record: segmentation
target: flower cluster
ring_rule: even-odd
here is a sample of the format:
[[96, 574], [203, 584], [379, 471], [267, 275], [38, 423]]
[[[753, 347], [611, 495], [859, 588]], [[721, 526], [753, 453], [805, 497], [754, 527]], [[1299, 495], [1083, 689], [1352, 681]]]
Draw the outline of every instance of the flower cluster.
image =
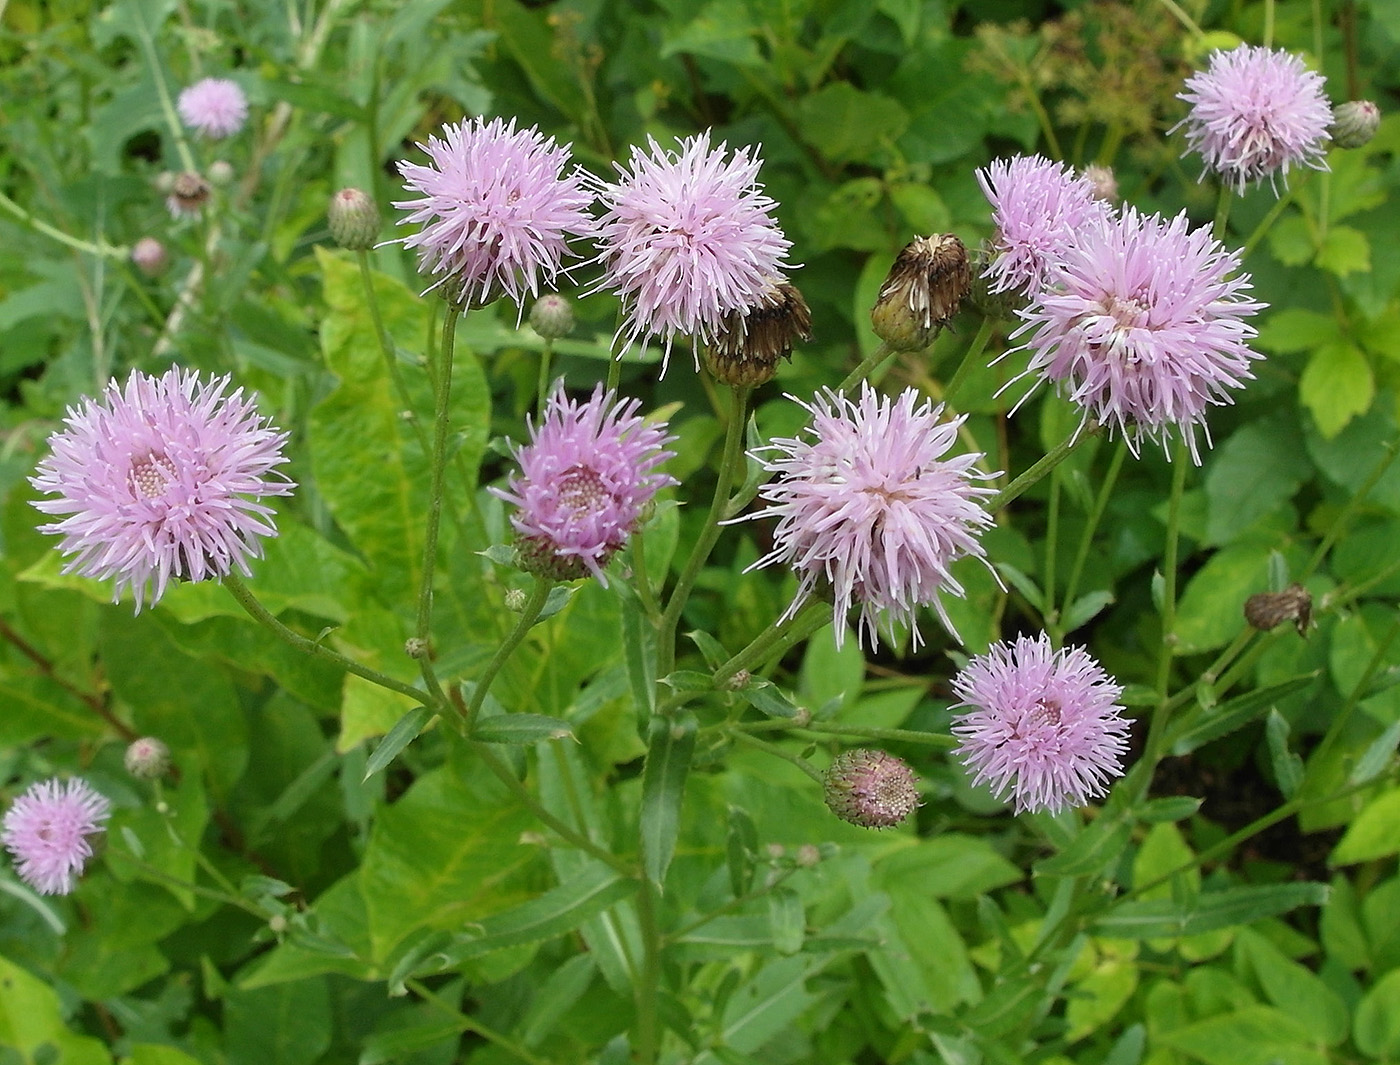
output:
[[111, 803], [80, 778], [63, 783], [55, 778], [34, 784], [16, 799], [0, 824], [0, 841], [14, 858], [16, 870], [21, 879], [42, 894], [69, 894], [73, 889], [75, 879], [93, 853], [88, 837], [99, 833], [110, 815]]
[[831, 391], [801, 405], [811, 414], [810, 439], [780, 437], [751, 456], [777, 477], [759, 491], [769, 505], [749, 518], [777, 517], [773, 548], [755, 567], [780, 562], [793, 566], [800, 579], [798, 594], [783, 616], [788, 619], [825, 581], [834, 594], [837, 646], [845, 636], [840, 622], [854, 603], [860, 604], [860, 638], [876, 647], [881, 624], [892, 634], [896, 621], [910, 627], [916, 647], [921, 641], [916, 621], [918, 607], [931, 605], [950, 632], [954, 630], [939, 599], [940, 594], [963, 595], [963, 588], [949, 569], [962, 556], [986, 557], [978, 536], [993, 520], [980, 503], [992, 490], [975, 482], [994, 476], [976, 471], [983, 454], [949, 455], [963, 418], [941, 421], [943, 411], [908, 388], [896, 400], [877, 394], [867, 383], [856, 401]]
[[974, 774], [974, 784], [989, 783], [997, 795], [1014, 797], [1017, 813], [1044, 809], [1055, 812], [1065, 806], [1078, 807], [1104, 792], [1109, 779], [1121, 775], [1129, 728], [1117, 701], [1123, 691], [1082, 648], [1053, 649], [1048, 636], [1042, 633], [1038, 638], [1020, 637], [1012, 643], [998, 643], [955, 676], [952, 687], [968, 712], [955, 715], [951, 732], [961, 740], [955, 753]]
[[130, 587], [140, 610], [144, 600], [159, 601], [172, 578], [196, 581], [225, 576], [234, 569], [249, 575], [248, 560], [261, 556], [260, 538], [277, 535], [264, 497], [289, 494], [295, 485], [275, 471], [288, 460], [281, 452], [287, 436], [258, 415], [253, 399], [239, 389], [227, 395], [228, 377], [205, 383], [195, 372], [173, 368], [158, 378], [134, 371], [123, 387], [112, 382], [99, 403], [87, 398], [67, 411], [64, 429], [50, 437], [52, 453], [38, 464], [32, 486], [51, 497], [33, 502], [40, 512], [62, 518], [39, 529], [62, 537], [59, 550], [71, 557], [64, 571], [114, 582], [114, 602]]

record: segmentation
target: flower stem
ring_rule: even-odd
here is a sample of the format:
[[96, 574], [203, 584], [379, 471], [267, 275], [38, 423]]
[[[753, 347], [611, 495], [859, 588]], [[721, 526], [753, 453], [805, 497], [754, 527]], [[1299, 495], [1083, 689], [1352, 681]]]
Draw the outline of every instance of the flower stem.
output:
[[662, 944], [658, 918], [658, 886], [644, 873], [640, 878], [637, 900], [638, 923], [643, 949], [642, 965], [635, 991], [637, 1015], [637, 1051], [635, 1060], [643, 1065], [655, 1065], [660, 1048], [659, 1000], [660, 982], [660, 955]]
[[1315, 572], [1332, 547], [1349, 525], [1363, 501], [1395, 460], [1400, 451], [1396, 440], [1391, 440], [1382, 446], [1383, 453], [1356, 491], [1352, 493], [1342, 511], [1336, 518], [1308, 561], [1298, 579], [1304, 581]]
[[882, 342], [847, 375], [837, 388], [837, 394], [844, 394], [865, 378], [881, 363], [895, 354], [886, 342]]
[[130, 252], [130, 247], [110, 245], [104, 242], [89, 242], [73, 236], [41, 220], [4, 194], [0, 192], [0, 207], [14, 216], [22, 223], [35, 231], [52, 238], [76, 250], [93, 255], [124, 259]]
[[1086, 439], [1097, 434], [1101, 427], [1093, 421], [1078, 428], [1053, 449], [984, 504], [987, 511], [993, 513], [1000, 510], [1033, 486], [1063, 461]]
[[819, 785], [824, 782], [821, 773], [805, 759], [797, 755], [790, 754], [774, 744], [754, 736], [747, 732], [737, 730], [731, 733], [734, 739], [792, 764], [801, 770]]
[[333, 650], [317, 640], [311, 640], [293, 631], [276, 618], [264, 607], [236, 574], [230, 573], [222, 578], [221, 583], [252, 618], [294, 647], [310, 655], [324, 659], [349, 672], [384, 688], [404, 695], [427, 707], [440, 710], [443, 706], [433, 695], [363, 665]]
[[1119, 441], [1079, 544], [1076, 555], [1066, 586], [1062, 616], [1068, 613], [1074, 601], [1095, 533], [1105, 511], [1110, 496], [1126, 457], [1127, 447], [1124, 442]]
[[542, 417], [548, 399], [554, 342], [553, 338], [547, 338], [541, 351], [537, 387], [537, 412]]
[[881, 742], [908, 743], [951, 750], [959, 741], [951, 735], [903, 729], [848, 725], [810, 721], [803, 724], [794, 719], [771, 719], [744, 723], [719, 723], [701, 730], [702, 734], [713, 731], [731, 731], [749, 734], [778, 731], [796, 731], [841, 737], [846, 739], [867, 740]]
[[1233, 191], [1227, 183], [1221, 183], [1216, 211], [1212, 228], [1212, 234], [1217, 241], [1224, 241], [1225, 237], [1228, 218], [1233, 198]]
[[356, 254], [365, 295], [375, 333], [400, 402], [409, 410], [413, 405], [400, 368], [395, 345], [383, 322], [377, 296], [373, 284], [368, 255], [365, 250], [359, 250]]
[[980, 364], [981, 357], [989, 340], [995, 325], [994, 319], [988, 315], [983, 320], [973, 340], [953, 376], [943, 391], [941, 399], [946, 404], [950, 404], [974, 368]]
[[714, 683], [718, 688], [741, 671], [749, 669], [773, 654], [779, 655], [795, 644], [811, 635], [830, 620], [830, 604], [814, 599], [805, 604], [795, 615], [774, 622], [741, 651], [719, 667], [713, 674]]
[[730, 488], [743, 457], [742, 446], [749, 388], [736, 386], [731, 391], [730, 415], [726, 431], [726, 439], [713, 498], [703, 531], [690, 555], [667, 604], [659, 627], [657, 676], [665, 677], [672, 671], [675, 655], [675, 637], [681, 614], [696, 580], [719, 536], [721, 519], [729, 498]]
[[536, 577], [534, 585], [514, 629], [500, 645], [476, 682], [470, 701], [464, 713], [466, 735], [470, 736], [475, 725], [482, 705], [497, 674], [534, 625], [546, 602], [553, 582], [541, 577]]
[[443, 327], [440, 362], [435, 373], [435, 404], [434, 427], [430, 467], [429, 504], [424, 539], [424, 548], [416, 633], [426, 651], [418, 659], [427, 689], [436, 696], [440, 704], [448, 703], [431, 663], [432, 657], [426, 650], [430, 643], [433, 592], [438, 540], [442, 509], [450, 422], [450, 397], [456, 328], [461, 316], [460, 309], [449, 305]]

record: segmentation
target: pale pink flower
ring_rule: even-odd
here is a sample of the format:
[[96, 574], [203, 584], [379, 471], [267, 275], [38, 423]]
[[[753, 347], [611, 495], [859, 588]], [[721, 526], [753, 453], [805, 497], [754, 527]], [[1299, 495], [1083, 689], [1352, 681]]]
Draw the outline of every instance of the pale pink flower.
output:
[[81, 779], [72, 779], [64, 783], [55, 778], [34, 784], [16, 799], [0, 824], [0, 840], [12, 855], [19, 877], [41, 894], [68, 894], [73, 890], [75, 877], [80, 874], [93, 852], [87, 838], [100, 832], [110, 813], [111, 803]]
[[600, 186], [599, 197], [605, 210], [597, 236], [604, 275], [599, 287], [616, 291], [627, 316], [620, 330], [628, 344], [654, 337], [664, 338], [667, 356], [676, 335], [688, 335], [703, 343], [719, 337], [726, 314], [745, 314], [762, 301], [783, 270], [790, 245], [773, 216], [775, 202], [763, 193], [757, 178], [761, 162], [757, 148], [745, 147], [728, 154], [724, 142], [712, 150], [709, 131], [680, 141], [678, 151], [664, 150], [652, 139], [649, 152], [634, 146], [628, 166], [617, 165], [620, 180]]
[[992, 207], [992, 220], [996, 230], [991, 242], [991, 258], [984, 270], [992, 293], [1011, 291], [1032, 299], [1046, 283], [1050, 269], [1074, 240], [1078, 229], [1091, 222], [1112, 217], [1112, 207], [1099, 197], [1095, 184], [1066, 166], [1037, 155], [995, 161], [976, 172], [978, 180]]
[[748, 517], [778, 517], [773, 549], [754, 565], [791, 564], [799, 578], [798, 595], [782, 617], [790, 619], [823, 582], [834, 594], [836, 645], [844, 643], [844, 621], [853, 602], [860, 605], [859, 636], [876, 648], [881, 624], [892, 636], [896, 621], [910, 627], [915, 647], [922, 642], [916, 621], [918, 607], [931, 606], [951, 633], [953, 628], [940, 601], [940, 595], [963, 596], [963, 589], [949, 568], [961, 556], [986, 557], [978, 537], [993, 521], [980, 502], [994, 490], [974, 483], [991, 477], [974, 469], [982, 454], [949, 455], [964, 417], [940, 422], [944, 410], [908, 388], [895, 400], [879, 395], [866, 382], [857, 401], [829, 390], [803, 405], [812, 417], [808, 438], [779, 438], [750, 455], [777, 477], [759, 490], [768, 507]]
[[1109, 780], [1122, 775], [1129, 726], [1117, 701], [1123, 690], [1086, 651], [1078, 647], [1055, 650], [1044, 632], [1038, 638], [1019, 637], [1012, 643], [999, 643], [971, 661], [953, 680], [954, 691], [968, 711], [954, 716], [951, 732], [961, 740], [954, 753], [974, 775], [973, 784], [989, 784], [997, 797], [1014, 797], [1017, 813], [1082, 806], [1105, 791]]
[[174, 578], [196, 581], [222, 577], [235, 568], [249, 576], [248, 559], [261, 556], [260, 538], [276, 536], [272, 509], [260, 501], [263, 497], [289, 494], [295, 485], [275, 470], [287, 461], [281, 450], [287, 436], [258, 415], [254, 402], [241, 388], [226, 396], [228, 376], [205, 384], [196, 373], [175, 368], [156, 378], [135, 370], [122, 388], [111, 382], [99, 403], [89, 398], [67, 410], [64, 429], [50, 437], [52, 453], [38, 464], [32, 486], [54, 497], [33, 502], [42, 513], [64, 517], [39, 529], [63, 537], [58, 549], [70, 556], [63, 571], [114, 582], [113, 602], [128, 588], [134, 591], [138, 612], [147, 596], [154, 605]]
[[1318, 73], [1307, 70], [1299, 56], [1277, 50], [1243, 44], [1232, 50], [1213, 52], [1208, 69], [1191, 75], [1178, 97], [1191, 105], [1189, 115], [1173, 129], [1185, 126], [1189, 148], [1202, 154], [1206, 169], [1218, 173], [1225, 183], [1241, 194], [1250, 183], [1287, 174], [1291, 167], [1301, 165], [1326, 170], [1325, 156], [1333, 113], [1324, 93], [1325, 79]]
[[1169, 221], [1128, 208], [1117, 218], [1098, 219], [1082, 227], [1075, 243], [1063, 250], [1050, 284], [1022, 314], [1026, 320], [1016, 335], [1029, 334], [1021, 346], [1032, 354], [1027, 373], [1040, 373], [1083, 409], [1085, 417], [1118, 428], [1135, 451], [1139, 435], [1164, 442], [1174, 427], [1187, 442], [1193, 460], [1200, 463], [1195, 431], [1205, 426], [1207, 408], [1232, 402], [1231, 393], [1253, 377], [1249, 364], [1260, 357], [1247, 343], [1257, 332], [1246, 320], [1266, 305], [1249, 298], [1250, 275], [1238, 272], [1240, 252], [1227, 250], [1203, 227], [1192, 231], [1184, 213]]
[[519, 307], [527, 293], [533, 298], [543, 286], [551, 286], [570, 254], [569, 237], [591, 235], [596, 224], [588, 212], [594, 198], [580, 170], [565, 174], [571, 151], [533, 127], [517, 130], [514, 121], [472, 119], [444, 127], [442, 138], [432, 136], [420, 148], [429, 156], [429, 166], [403, 161], [398, 164], [407, 191], [420, 197], [393, 203], [411, 212], [398, 224], [423, 224], [420, 231], [403, 239], [404, 246], [418, 249], [420, 271], [435, 277], [433, 288], [442, 287], [450, 301], [478, 307], [506, 295]]
[[233, 80], [209, 77], [201, 80], [186, 88], [180, 93], [177, 106], [183, 124], [212, 139], [223, 139], [236, 133], [244, 126], [248, 113], [248, 101], [242, 88]]
[[521, 472], [510, 479], [505, 489], [491, 488], [492, 492], [516, 508], [511, 519], [516, 535], [516, 560], [528, 571], [554, 579], [574, 579], [591, 573], [606, 585], [605, 566], [635, 530], [646, 507], [661, 488], [678, 482], [656, 469], [673, 454], [664, 447], [675, 438], [667, 436], [665, 426], [647, 422], [637, 413], [641, 404], [635, 399], [620, 399], [598, 386], [587, 403], [569, 400], [560, 383], [550, 397], [541, 424], [531, 428], [531, 442], [516, 452]]

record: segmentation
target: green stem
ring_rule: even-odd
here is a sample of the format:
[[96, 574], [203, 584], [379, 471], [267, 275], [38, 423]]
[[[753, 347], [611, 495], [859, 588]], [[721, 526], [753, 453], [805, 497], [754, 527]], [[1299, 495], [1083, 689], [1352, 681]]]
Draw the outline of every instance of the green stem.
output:
[[416, 635], [425, 650], [418, 658], [425, 683], [443, 705], [448, 702], [432, 667], [432, 655], [426, 651], [430, 645], [434, 582], [442, 507], [450, 423], [450, 401], [456, 328], [462, 314], [457, 307], [449, 305], [443, 327], [440, 362], [435, 371], [435, 415], [430, 470], [429, 503], [424, 539], [422, 574], [419, 593]]
[[780, 655], [793, 645], [811, 635], [830, 620], [831, 605], [813, 598], [793, 616], [773, 622], [741, 651], [719, 667], [713, 674], [714, 685], [721, 687], [740, 671], [749, 670], [772, 654]]
[[405, 986], [420, 998], [436, 1007], [453, 1018], [455, 1024], [465, 1031], [469, 1031], [529, 1065], [552, 1065], [548, 1061], [537, 1056], [523, 1046], [471, 1016], [454, 1007], [420, 981], [410, 978], [405, 981]]
[[1400, 451], [1395, 440], [1382, 445], [1384, 453], [1355, 492], [1350, 497], [1307, 563], [1298, 579], [1300, 583], [1313, 574], [1350, 523], [1363, 501], [1395, 460]]
[[1173, 0], [1158, 0], [1182, 25], [1190, 33], [1198, 39], [1204, 35], [1201, 28], [1181, 6]]
[[542, 418], [549, 395], [550, 377], [554, 344], [553, 338], [546, 338], [540, 354], [540, 362], [538, 371], [537, 392], [537, 412]]
[[640, 880], [637, 902], [638, 921], [643, 950], [642, 965], [635, 991], [638, 1026], [637, 1050], [635, 1060], [642, 1065], [653, 1065], [657, 1060], [660, 1047], [659, 1009], [661, 936], [658, 919], [658, 889], [649, 876], [643, 875]]
[[130, 254], [130, 247], [111, 245], [104, 242], [89, 242], [73, 236], [41, 220], [4, 194], [0, 192], [0, 207], [16, 217], [23, 224], [34, 230], [76, 250], [93, 255], [124, 259]]
[[1067, 614], [1073, 604], [1093, 540], [1122, 467], [1128, 450], [1126, 444], [1121, 439], [1118, 443], [1086, 526], [1081, 537], [1073, 566], [1066, 584], [1063, 614]]
[[1342, 708], [1333, 718], [1322, 740], [1310, 755], [1308, 761], [1310, 766], [1321, 766], [1327, 754], [1345, 729], [1354, 710], [1370, 687], [1371, 681], [1384, 664], [1390, 647], [1400, 634], [1400, 613], [1396, 613], [1390, 627], [1378, 644], [1363, 674], [1349, 694]]
[[294, 647], [303, 652], [326, 660], [349, 672], [384, 688], [404, 695], [427, 707], [440, 710], [444, 704], [428, 693], [363, 665], [335, 651], [318, 641], [309, 639], [288, 628], [264, 607], [236, 574], [230, 573], [222, 578], [221, 583], [252, 618]]
[[1058, 549], [1059, 515], [1062, 491], [1061, 477], [1057, 468], [1051, 471], [1050, 478], [1045, 547], [1044, 582], [1045, 625], [1056, 635], [1055, 646], [1059, 645], [1059, 615], [1055, 607], [1056, 566]]
[[951, 405], [954, 398], [974, 368], [981, 365], [981, 358], [995, 326], [994, 319], [989, 316], [983, 318], [977, 333], [954, 374], [942, 393], [942, 402]]
[[1099, 432], [1100, 428], [1097, 423], [1091, 422], [1077, 429], [1058, 445], [989, 500], [985, 505], [987, 512], [996, 513], [1033, 486], [1063, 461], [1085, 440]]
[[1266, 48], [1272, 48], [1274, 35], [1275, 21], [1275, 5], [1274, 0], [1265, 0], [1264, 7], [1264, 20], [1262, 45]]
[[146, 26], [144, 14], [138, 10], [135, 17], [138, 25], [137, 37], [150, 68], [163, 116], [174, 140], [181, 164], [186, 171], [197, 172], [197, 165], [184, 133], [184, 127], [175, 110], [155, 47], [154, 37], [155, 27]]
[[406, 411], [412, 408], [412, 401], [400, 367], [395, 343], [385, 327], [373, 283], [368, 254], [364, 249], [356, 252], [362, 284], [376, 336], [396, 391]]
[[540, 804], [491, 745], [471, 740], [472, 751], [485, 763], [487, 767], [539, 821], [577, 849], [606, 864], [625, 877], [635, 877], [639, 872], [625, 861], [598, 845]]
[[235, 892], [227, 892], [204, 887], [198, 884], [170, 874], [126, 852], [110, 846], [105, 852], [108, 862], [115, 858], [127, 863], [146, 876], [201, 897], [239, 908], [265, 922], [269, 915]]
[[730, 734], [734, 739], [794, 765], [801, 770], [819, 785], [823, 784], [823, 778], [821, 773], [805, 759], [787, 752], [783, 750], [775, 744], [768, 742], [746, 732], [736, 730]]
[[1233, 191], [1228, 184], [1222, 183], [1219, 190], [1217, 206], [1212, 228], [1212, 234], [1217, 241], [1224, 241], [1225, 237], [1228, 218], [1233, 199]]
[[742, 446], [749, 388], [735, 386], [731, 391], [731, 406], [724, 449], [712, 503], [701, 535], [690, 555], [667, 604], [659, 626], [657, 675], [663, 677], [671, 672], [674, 664], [676, 632], [682, 612], [696, 580], [720, 533], [720, 524], [735, 474], [743, 460]]
[[950, 735], [901, 729], [846, 725], [810, 721], [804, 724], [796, 720], [779, 720], [775, 719], [735, 724], [721, 723], [701, 729], [702, 734], [721, 731], [732, 731], [746, 734], [776, 731], [798, 731], [851, 739], [898, 743], [909, 743], [949, 750], [957, 745], [957, 739]]
[[543, 577], [536, 577], [534, 585], [514, 629], [500, 645], [476, 682], [470, 701], [464, 713], [464, 726], [466, 734], [470, 736], [475, 725], [482, 705], [497, 674], [534, 625], [547, 601], [553, 582]]
[[840, 394], [844, 394], [869, 375], [881, 362], [897, 353], [892, 351], [887, 343], [882, 342], [845, 377], [836, 390]]
[[705, 925], [752, 902], [765, 897], [796, 873], [796, 868], [784, 870], [760, 888], [736, 897], [714, 910], [699, 917], [664, 937], [664, 942], [668, 944], [676, 942]]
[[1281, 195], [1254, 229], [1245, 242], [1241, 254], [1242, 260], [1248, 257], [1258, 243], [1265, 235], [1278, 218], [1292, 201], [1293, 192], [1289, 189]]

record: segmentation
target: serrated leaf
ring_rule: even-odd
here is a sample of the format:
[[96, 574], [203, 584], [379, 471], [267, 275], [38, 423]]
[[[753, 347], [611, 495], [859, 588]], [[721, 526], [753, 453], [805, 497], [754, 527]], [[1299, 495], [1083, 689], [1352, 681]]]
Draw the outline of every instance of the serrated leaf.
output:
[[1290, 728], [1286, 720], [1275, 708], [1271, 708], [1266, 721], [1265, 732], [1276, 782], [1284, 798], [1292, 798], [1301, 784], [1304, 771], [1302, 759], [1288, 747]]
[[642, 860], [644, 872], [658, 886], [663, 885], [674, 851], [679, 828], [680, 810], [694, 747], [697, 722], [693, 714], [685, 713], [672, 718], [654, 714], [651, 720], [649, 746], [642, 777], [642, 802], [640, 819]]
[[1333, 438], [1356, 416], [1364, 413], [1369, 409], [1375, 394], [1374, 376], [1364, 352], [1348, 341], [1338, 340], [1321, 346], [1314, 351], [1299, 380], [1299, 400], [1312, 414], [1318, 429], [1325, 438]]
[[1339, 321], [1333, 316], [1299, 308], [1275, 309], [1260, 327], [1256, 342], [1257, 346], [1266, 351], [1283, 354], [1307, 351], [1340, 337]]
[[1350, 273], [1368, 271], [1371, 265], [1370, 244], [1365, 234], [1351, 226], [1333, 225], [1328, 229], [1316, 257], [1316, 265], [1337, 276], [1344, 276]]

